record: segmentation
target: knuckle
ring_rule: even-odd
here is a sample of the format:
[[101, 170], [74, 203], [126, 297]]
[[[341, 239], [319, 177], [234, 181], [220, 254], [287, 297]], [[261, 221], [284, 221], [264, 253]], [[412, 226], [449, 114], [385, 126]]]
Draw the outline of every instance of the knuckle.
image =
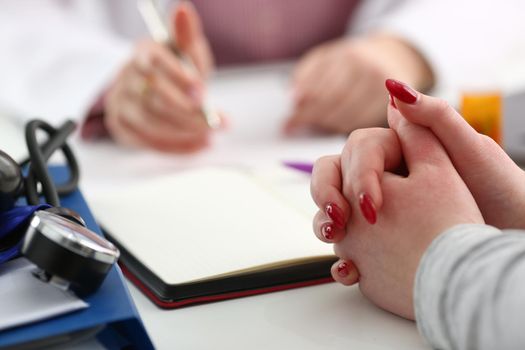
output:
[[314, 163], [314, 170], [317, 169], [321, 168], [322, 166], [330, 161], [331, 157], [331, 156], [326, 155], [317, 159]]
[[146, 39], [142, 39], [138, 41], [135, 46], [135, 51], [138, 52], [142, 52], [148, 50], [151, 45], [151, 44], [150, 40]]
[[140, 56], [144, 55], [149, 56], [154, 56], [157, 52], [157, 44], [148, 39], [143, 39], [136, 43], [134, 51], [136, 56]]
[[391, 137], [392, 132], [388, 131], [391, 129], [380, 128], [379, 126], [374, 128], [359, 129], [352, 131], [349, 137], [349, 143], [353, 146], [361, 146], [366, 143], [377, 144], [384, 137]]
[[354, 42], [353, 43], [349, 43], [345, 48], [346, 57], [354, 61], [354, 60], [361, 61], [361, 54], [360, 50], [359, 45]]
[[495, 140], [488, 136], [483, 134], [478, 134], [479, 138], [478, 137], [479, 142], [478, 147], [473, 147], [476, 151], [477, 155], [476, 159], [484, 160], [498, 155], [504, 152], [499, 144]]
[[479, 134], [481, 147], [485, 149], [492, 149], [496, 147], [500, 147], [496, 141], [492, 138], [484, 134]]
[[368, 133], [367, 129], [356, 129], [350, 133], [349, 138], [348, 140], [351, 145], [355, 145], [359, 144], [368, 137]]
[[455, 113], [455, 110], [446, 100], [442, 99], [437, 99], [436, 102], [434, 109], [435, 107], [435, 112], [442, 115], [446, 115], [450, 114]]

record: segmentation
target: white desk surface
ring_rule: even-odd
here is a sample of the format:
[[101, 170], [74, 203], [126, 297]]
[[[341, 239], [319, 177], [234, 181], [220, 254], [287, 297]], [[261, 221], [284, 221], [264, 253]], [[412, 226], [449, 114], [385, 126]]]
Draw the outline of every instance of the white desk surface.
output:
[[[156, 347], [162, 349], [358, 349], [366, 350], [393, 349], [428, 349], [413, 323], [388, 313], [374, 306], [361, 295], [357, 287], [346, 287], [333, 283], [189, 307], [168, 311], [159, 309], [128, 282], [131, 294], [148, 331]], [[231, 116], [233, 122], [230, 131], [218, 136], [213, 149], [191, 156], [163, 155], [141, 150], [123, 150], [111, 144], [85, 144], [77, 140], [73, 142], [82, 170], [81, 186], [88, 200], [112, 186], [129, 185], [145, 176], [163, 175], [185, 167], [203, 164], [233, 164], [256, 167], [262, 164], [278, 163], [284, 160], [296, 160], [313, 161], [321, 155], [340, 152], [344, 138], [303, 138], [288, 140], [278, 136], [278, 127], [288, 108], [285, 68], [279, 67], [274, 69], [238, 70], [221, 73], [213, 81], [210, 90], [213, 100]], [[25, 154], [21, 128], [9, 119], [0, 117], [1, 148], [18, 159]]]

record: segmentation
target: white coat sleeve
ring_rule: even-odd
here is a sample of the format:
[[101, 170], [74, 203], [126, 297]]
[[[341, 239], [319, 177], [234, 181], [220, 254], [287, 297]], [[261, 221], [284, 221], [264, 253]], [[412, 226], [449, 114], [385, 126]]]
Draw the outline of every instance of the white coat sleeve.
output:
[[98, 2], [101, 12], [100, 18], [85, 16], [67, 1], [39, 0], [24, 0], [14, 1], [0, 0], [0, 109], [3, 114], [9, 114], [24, 119], [40, 117], [56, 124], [66, 118], [81, 118], [104, 87], [116, 73], [130, 53], [130, 42], [112, 32], [111, 27], [104, 24], [104, 7]]
[[416, 319], [420, 332], [435, 349], [523, 349], [525, 345], [525, 333], [522, 328], [525, 316], [525, 231], [501, 231], [488, 225], [459, 225], [448, 230], [436, 238], [424, 254], [416, 275], [414, 298]]
[[408, 0], [402, 1], [368, 0], [371, 8], [373, 3], [382, 1], [382, 10], [378, 16], [366, 16], [362, 21], [369, 31], [380, 31], [390, 33], [403, 39], [414, 47], [426, 59], [433, 71], [436, 79], [435, 93], [445, 93], [447, 97], [457, 98], [461, 91], [471, 89], [496, 89], [507, 91], [522, 88], [525, 82], [525, 43], [522, 37], [525, 30], [525, 22], [522, 17], [525, 12], [525, 2], [521, 0], [508, 0], [503, 2], [495, 0]]

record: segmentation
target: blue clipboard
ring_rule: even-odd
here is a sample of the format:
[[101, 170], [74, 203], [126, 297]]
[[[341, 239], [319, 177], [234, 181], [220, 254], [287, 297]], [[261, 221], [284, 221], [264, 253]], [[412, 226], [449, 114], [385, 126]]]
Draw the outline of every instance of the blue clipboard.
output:
[[[86, 336], [92, 334], [105, 346], [110, 349], [154, 349], [125, 284], [122, 273], [116, 263], [98, 291], [84, 300], [89, 304], [88, 308], [65, 315], [0, 332], [0, 348], [32, 343], [36, 344], [64, 340], [71, 338]], [[82, 216], [89, 228], [98, 234], [102, 234], [91, 213], [81, 193], [77, 191], [61, 199], [62, 206], [75, 210]], [[62, 167], [52, 167], [51, 171], [56, 183], [67, 179], [67, 170]]]

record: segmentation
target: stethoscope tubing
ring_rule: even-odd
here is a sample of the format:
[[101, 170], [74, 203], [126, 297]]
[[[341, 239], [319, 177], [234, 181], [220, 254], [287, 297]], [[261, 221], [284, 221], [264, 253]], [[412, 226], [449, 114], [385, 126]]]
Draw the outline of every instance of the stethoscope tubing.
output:
[[[80, 177], [80, 173], [78, 163], [70, 147], [65, 141], [75, 129], [77, 125], [72, 121], [66, 121], [60, 128], [56, 129], [46, 122], [41, 120], [36, 119], [31, 121], [26, 125], [25, 132], [25, 136], [29, 154], [29, 159], [22, 161], [20, 165], [28, 165], [27, 175], [24, 181], [24, 191], [28, 204], [35, 205], [40, 202], [40, 196], [37, 186], [40, 182], [45, 202], [53, 206], [60, 206], [60, 201], [59, 196], [73, 192], [76, 188]], [[47, 166], [47, 161], [57, 149], [61, 149], [68, 165], [69, 173], [69, 178], [67, 182], [56, 186], [50, 175]], [[42, 145], [38, 144], [37, 135], [37, 130], [43, 130], [49, 135], [48, 140]]]

